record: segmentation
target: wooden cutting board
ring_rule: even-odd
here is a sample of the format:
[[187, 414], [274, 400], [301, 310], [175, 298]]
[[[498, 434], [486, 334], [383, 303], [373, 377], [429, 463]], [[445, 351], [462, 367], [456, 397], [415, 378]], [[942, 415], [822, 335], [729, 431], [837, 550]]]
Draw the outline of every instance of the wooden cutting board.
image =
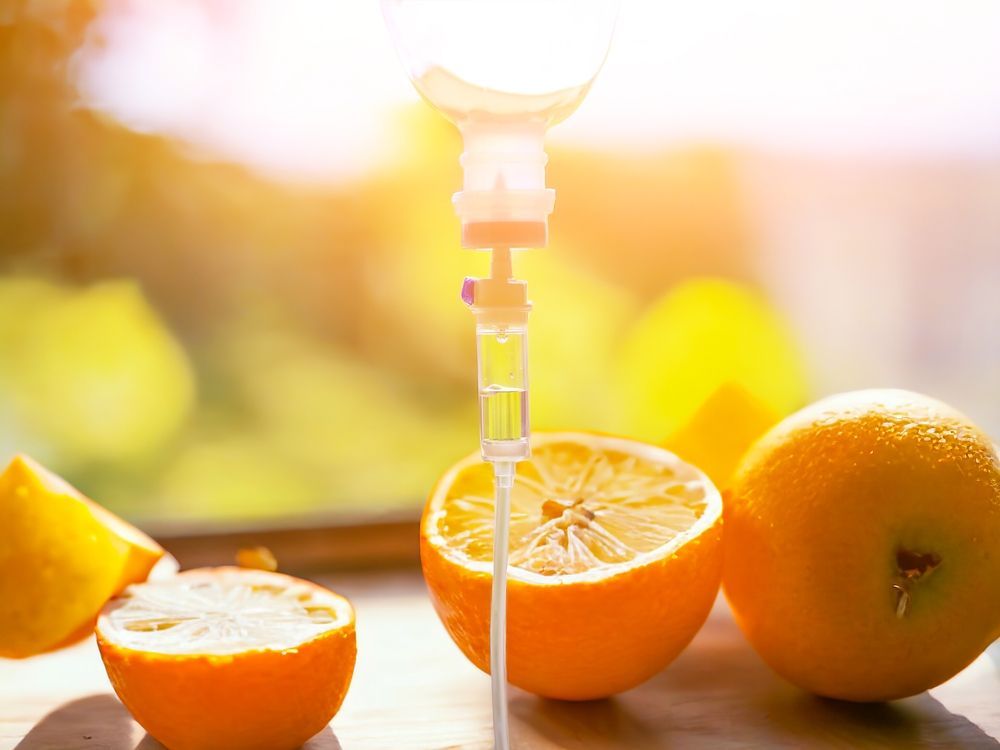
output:
[[[861, 706], [825, 700], [802, 693], [773, 675], [745, 643], [721, 598], [704, 628], [676, 663], [646, 684], [612, 700], [578, 704], [547, 701], [514, 689], [511, 706], [514, 746], [518, 750], [654, 750], [678, 748], [1000, 748], [1000, 650], [996, 646], [950, 682], [923, 695], [890, 704]], [[348, 698], [332, 725], [306, 745], [307, 750], [487, 750], [492, 747], [488, 678], [470, 665], [449, 640], [431, 608], [418, 572], [320, 577], [320, 581], [353, 599], [358, 611], [359, 664]], [[67, 650], [22, 661], [0, 661], [0, 750], [162, 750], [162, 746], [136, 725], [112, 693], [94, 644], [89, 640]]]

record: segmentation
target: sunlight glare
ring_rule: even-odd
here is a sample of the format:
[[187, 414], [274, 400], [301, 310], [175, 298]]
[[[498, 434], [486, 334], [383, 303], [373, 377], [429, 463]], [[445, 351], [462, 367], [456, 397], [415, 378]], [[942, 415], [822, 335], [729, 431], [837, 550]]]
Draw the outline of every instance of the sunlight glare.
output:
[[[983, 0], [872, 0], [865, 2], [774, 0], [706, 0], [696, 3], [625, 0], [606, 68], [578, 113], [553, 133], [554, 141], [619, 150], [661, 148], [696, 142], [785, 151], [852, 152], [881, 155], [1000, 153], [1000, 43], [1000, 3]], [[350, 179], [388, 165], [404, 145], [393, 127], [392, 111], [417, 99], [392, 48], [377, 2], [330, 2], [326, 0], [247, 0], [237, 3], [180, 0], [170, 3], [118, 0], [107, 5], [77, 60], [77, 82], [84, 101], [135, 129], [177, 137], [211, 157], [238, 161], [279, 177], [325, 181]]]

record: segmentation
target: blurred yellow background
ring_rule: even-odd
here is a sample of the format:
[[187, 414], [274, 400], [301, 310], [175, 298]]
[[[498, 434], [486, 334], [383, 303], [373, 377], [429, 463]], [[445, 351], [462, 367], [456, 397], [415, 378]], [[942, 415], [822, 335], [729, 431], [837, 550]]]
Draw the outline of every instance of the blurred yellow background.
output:
[[[0, 12], [0, 455], [25, 450], [103, 503], [133, 518], [199, 521], [344, 513], [356, 516], [417, 507], [442, 469], [478, 446], [472, 318], [457, 298], [461, 278], [484, 271], [485, 257], [461, 250], [449, 196], [458, 188], [460, 140], [450, 125], [415, 99], [383, 33], [376, 4], [186, 1], [168, 4], [61, 0], [17, 3]], [[778, 416], [829, 390], [892, 385], [916, 388], [953, 402], [994, 431], [1000, 431], [1000, 305], [994, 296], [1000, 282], [1000, 81], [983, 75], [970, 81], [959, 63], [889, 68], [881, 83], [899, 101], [874, 104], [878, 91], [852, 90], [881, 58], [861, 59], [855, 78], [825, 79], [842, 59], [785, 60], [817, 88], [799, 112], [786, 100], [799, 78], [774, 87], [772, 101], [740, 96], [746, 39], [776, 20], [742, 31], [732, 18], [711, 49], [716, 69], [670, 68], [692, 49], [652, 53], [681, 34], [675, 22], [715, 30], [711, 15], [644, 21], [660, 4], [625, 1], [619, 37], [590, 101], [551, 139], [549, 181], [558, 193], [551, 248], [518, 255], [514, 271], [529, 281], [533, 427], [607, 430], [661, 442], [679, 434], [713, 393], [739, 393]], [[822, 16], [804, 20], [773, 0], [761, 6], [773, 15], [785, 10], [790, 53], [809, 55], [801, 37], [824, 28]], [[921, 123], [920, 96], [952, 112], [945, 126]], [[996, 13], [982, 4], [963, 19], [970, 34]], [[960, 81], [974, 94], [935, 102]], [[818, 101], [833, 115], [813, 118]], [[682, 112], [701, 113], [672, 127]]]

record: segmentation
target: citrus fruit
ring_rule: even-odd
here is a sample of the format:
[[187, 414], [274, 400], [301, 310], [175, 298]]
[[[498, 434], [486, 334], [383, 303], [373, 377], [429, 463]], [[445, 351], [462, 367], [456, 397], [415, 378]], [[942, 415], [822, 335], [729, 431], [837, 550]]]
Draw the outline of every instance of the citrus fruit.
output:
[[944, 404], [918, 394], [896, 390], [871, 390], [840, 395], [819, 402], [784, 420], [757, 442], [742, 462], [725, 502], [726, 555], [724, 587], [735, 616], [751, 644], [776, 672], [805, 689], [829, 697], [857, 701], [887, 700], [915, 694], [943, 682], [970, 663], [1000, 632], [1000, 460], [992, 443], [970, 420]]
[[[508, 577], [508, 673], [510, 682], [533, 693], [554, 698], [580, 700], [601, 698], [631, 688], [658, 672], [679, 654], [705, 620], [717, 593], [722, 567], [720, 494], [704, 474], [662, 448], [625, 439], [578, 433], [539, 433], [532, 438], [532, 459], [519, 464], [511, 497], [511, 538]], [[491, 468], [475, 454], [454, 465], [437, 484], [426, 505], [421, 528], [421, 562], [435, 608], [453, 640], [478, 668], [488, 671], [494, 496]]]
[[779, 415], [737, 383], [727, 382], [714, 391], [701, 405], [687, 423], [665, 442], [665, 446], [683, 459], [696, 465], [710, 477], [719, 489], [728, 488], [733, 473], [743, 455], [756, 439], [779, 420]]
[[16, 455], [0, 476], [0, 657], [27, 657], [71, 642], [88, 634], [102, 605], [129, 583], [144, 580], [164, 552], [153, 540], [80, 494], [76, 489], [26, 456]]
[[274, 572], [278, 569], [278, 564], [276, 558], [269, 548], [262, 546], [255, 546], [257, 547], [244, 548], [239, 549], [236, 556], [236, 560], [237, 566], [241, 568], [265, 570]]
[[618, 363], [630, 434], [659, 443], [683, 426], [714, 391], [726, 383], [737, 383], [773, 412], [782, 416], [806, 402], [807, 386], [804, 359], [789, 324], [761, 293], [751, 287], [723, 279], [703, 278], [683, 281], [654, 303], [638, 321], [623, 342]]
[[97, 624], [97, 644], [115, 692], [139, 724], [170, 750], [292, 750], [323, 729], [340, 707], [350, 683], [356, 658], [354, 611], [347, 600], [315, 584], [274, 572], [226, 567], [185, 571], [170, 579], [131, 586], [104, 607]]

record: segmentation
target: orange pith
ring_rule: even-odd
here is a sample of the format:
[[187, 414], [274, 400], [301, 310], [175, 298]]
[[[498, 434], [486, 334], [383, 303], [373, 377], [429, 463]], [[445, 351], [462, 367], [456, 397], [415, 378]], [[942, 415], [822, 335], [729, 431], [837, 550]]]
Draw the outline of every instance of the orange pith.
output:
[[140, 724], [170, 750], [292, 750], [320, 731], [338, 711], [350, 684], [356, 656], [354, 612], [347, 600], [314, 584], [270, 571], [217, 568], [187, 571], [170, 580], [134, 586], [104, 608], [97, 626], [97, 643], [115, 692]]
[[[665, 450], [631, 440], [578, 433], [536, 434], [532, 460], [520, 464], [512, 495], [510, 567], [508, 571], [508, 677], [513, 684], [546, 697], [580, 700], [604, 697], [628, 689], [650, 677], [676, 657], [702, 624], [714, 600], [721, 573], [721, 500], [708, 478]], [[425, 507], [421, 535], [422, 565], [435, 607], [453, 640], [476, 666], [488, 672], [493, 503], [492, 470], [473, 455], [453, 467], [439, 482]]]

